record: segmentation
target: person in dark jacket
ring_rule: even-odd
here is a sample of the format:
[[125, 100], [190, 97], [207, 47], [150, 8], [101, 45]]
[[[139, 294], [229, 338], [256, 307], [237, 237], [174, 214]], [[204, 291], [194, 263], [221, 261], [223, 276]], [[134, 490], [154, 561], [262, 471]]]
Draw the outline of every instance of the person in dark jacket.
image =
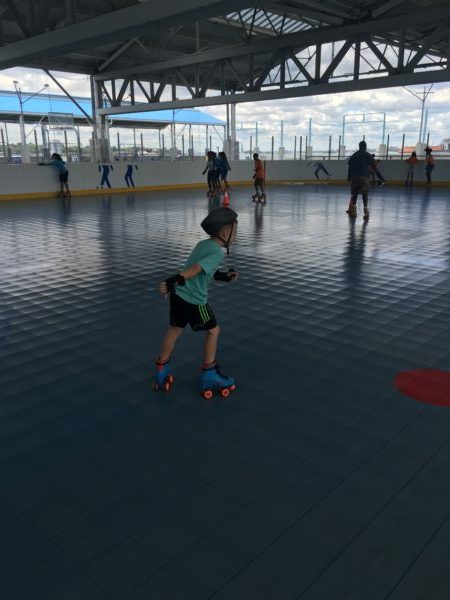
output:
[[369, 220], [368, 196], [370, 169], [378, 173], [376, 162], [371, 155], [367, 151], [367, 145], [365, 141], [359, 142], [359, 150], [352, 155], [348, 162], [348, 179], [351, 183], [351, 195], [349, 207], [347, 211], [349, 215], [354, 218], [357, 216], [357, 198], [359, 193], [361, 193], [364, 206], [364, 219]]

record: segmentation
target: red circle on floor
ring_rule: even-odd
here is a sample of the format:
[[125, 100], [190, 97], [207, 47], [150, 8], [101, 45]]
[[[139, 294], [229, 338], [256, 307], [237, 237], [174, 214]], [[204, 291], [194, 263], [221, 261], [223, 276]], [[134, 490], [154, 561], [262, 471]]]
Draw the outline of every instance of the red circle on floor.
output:
[[394, 379], [394, 385], [400, 392], [418, 401], [435, 405], [444, 406], [450, 406], [450, 371], [445, 371], [434, 369], [417, 369], [398, 373]]

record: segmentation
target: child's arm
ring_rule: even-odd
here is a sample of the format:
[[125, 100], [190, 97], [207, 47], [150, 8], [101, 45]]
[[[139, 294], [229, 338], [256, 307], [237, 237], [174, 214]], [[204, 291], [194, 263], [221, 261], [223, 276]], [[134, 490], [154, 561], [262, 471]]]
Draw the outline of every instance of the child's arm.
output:
[[204, 175], [206, 172], [208, 168], [209, 167], [206, 167], [202, 174]]
[[195, 264], [189, 267], [184, 271], [171, 277], [160, 283], [158, 288], [161, 294], [165, 294], [174, 292], [175, 288], [179, 285], [184, 286], [186, 281], [196, 276], [202, 272], [201, 265]]
[[198, 264], [194, 264], [189, 267], [184, 271], [183, 271], [179, 274], [186, 280], [190, 279], [198, 275], [202, 272], [202, 267]]
[[227, 272], [222, 272], [224, 271], [217, 270], [214, 275], [214, 279], [218, 281], [230, 282], [237, 279], [238, 278], [238, 274], [233, 268], [229, 268]]

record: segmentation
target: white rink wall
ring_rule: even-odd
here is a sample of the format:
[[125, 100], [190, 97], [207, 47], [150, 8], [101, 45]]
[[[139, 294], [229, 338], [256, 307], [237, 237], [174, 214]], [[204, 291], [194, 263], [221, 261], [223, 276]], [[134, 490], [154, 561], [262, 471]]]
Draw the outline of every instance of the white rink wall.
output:
[[[109, 180], [112, 190], [122, 191], [126, 189], [125, 174], [128, 164], [133, 164], [133, 178], [136, 189], [164, 186], [206, 186], [206, 175], [201, 174], [205, 167], [205, 161], [177, 161], [173, 162], [159, 161], [140, 163], [112, 162], [110, 166]], [[54, 195], [59, 189], [58, 173], [52, 166], [24, 165], [11, 165], [1, 164], [0, 169], [0, 198], [40, 195]], [[310, 182], [314, 181], [314, 169], [313, 162], [287, 160], [285, 161], [266, 161], [266, 179], [268, 184], [284, 181], [288, 182], [301, 181]], [[95, 193], [100, 187], [102, 172], [102, 166], [90, 163], [69, 163], [69, 186], [75, 194]], [[404, 182], [407, 169], [406, 162], [398, 160], [386, 160], [379, 163], [379, 168], [388, 183], [399, 184]], [[229, 183], [252, 184], [253, 161], [237, 161], [231, 163], [232, 170], [229, 174]], [[329, 183], [345, 183], [347, 179], [347, 160], [321, 161], [332, 176]], [[450, 160], [435, 159], [435, 168], [432, 175], [433, 183], [450, 186]], [[425, 164], [422, 160], [416, 167], [415, 184], [425, 184]], [[325, 178], [323, 171], [319, 178]]]

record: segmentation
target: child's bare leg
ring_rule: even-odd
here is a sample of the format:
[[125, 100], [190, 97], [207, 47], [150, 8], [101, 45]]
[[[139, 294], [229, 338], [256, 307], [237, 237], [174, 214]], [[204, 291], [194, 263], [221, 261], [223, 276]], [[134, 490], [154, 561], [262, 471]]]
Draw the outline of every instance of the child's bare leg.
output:
[[220, 333], [220, 328], [218, 325], [212, 329], [206, 331], [206, 335], [205, 339], [204, 350], [203, 361], [205, 365], [210, 364], [215, 362], [218, 342], [218, 338]]
[[180, 337], [184, 330], [181, 328], [170, 326], [164, 337], [162, 342], [161, 349], [158, 359], [161, 363], [167, 362], [171, 355], [177, 341], [179, 337]]

